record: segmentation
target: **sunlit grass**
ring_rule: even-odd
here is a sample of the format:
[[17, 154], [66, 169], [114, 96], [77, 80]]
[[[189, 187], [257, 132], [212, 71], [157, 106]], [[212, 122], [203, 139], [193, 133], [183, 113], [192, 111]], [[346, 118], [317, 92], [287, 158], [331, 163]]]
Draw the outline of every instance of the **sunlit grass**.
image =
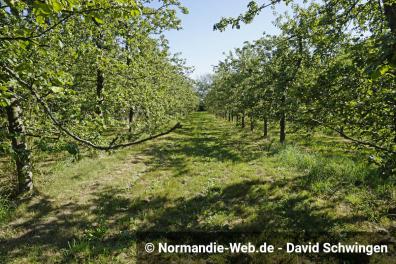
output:
[[[183, 128], [163, 138], [134, 148], [82, 158], [78, 161], [63, 159], [42, 170], [36, 177], [36, 184], [40, 194], [29, 202], [19, 205], [10, 222], [23, 224], [17, 228], [10, 227], [0, 232], [0, 236], [7, 241], [13, 239], [30, 228], [37, 228], [42, 239], [37, 238], [20, 254], [11, 246], [10, 251], [2, 253], [0, 260], [17, 263], [33, 263], [44, 259], [39, 254], [51, 254], [53, 262], [129, 263], [135, 256], [134, 232], [139, 231], [236, 231], [284, 231], [297, 232], [301, 230], [324, 231], [368, 231], [378, 228], [389, 228], [394, 222], [386, 212], [395, 204], [395, 188], [390, 180], [379, 179], [375, 169], [362, 158], [351, 155], [347, 143], [334, 136], [335, 145], [328, 144], [333, 138], [322, 134], [313, 135], [315, 146], [303, 141], [291, 141], [298, 136], [291, 135], [286, 146], [282, 146], [276, 142], [276, 131], [272, 130], [271, 139], [262, 139], [259, 131], [252, 133], [206, 113], [196, 113], [183, 123]], [[56, 232], [51, 236], [47, 235], [51, 230]], [[332, 148], [332, 153], [324, 151]], [[321, 144], [320, 138], [325, 138]]]

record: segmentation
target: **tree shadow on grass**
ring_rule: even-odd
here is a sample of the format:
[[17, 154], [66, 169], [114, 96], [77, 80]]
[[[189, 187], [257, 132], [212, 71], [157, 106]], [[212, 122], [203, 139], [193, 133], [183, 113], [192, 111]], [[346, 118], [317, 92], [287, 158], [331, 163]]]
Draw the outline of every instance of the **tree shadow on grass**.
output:
[[[347, 224], [357, 225], [366, 219], [351, 214], [335, 217], [330, 212], [335, 211], [338, 201], [328, 201], [320, 205], [315, 204], [316, 198], [314, 194], [308, 191], [304, 179], [308, 175], [292, 178], [277, 178], [270, 180], [247, 180], [225, 185], [217, 186], [188, 197], [174, 198], [168, 196], [134, 197], [131, 193], [134, 189], [106, 187], [92, 192], [86, 202], [77, 204], [67, 200], [62, 204], [57, 204], [46, 195], [40, 194], [27, 204], [27, 214], [11, 223], [15, 233], [0, 237], [0, 262], [5, 263], [21, 259], [27, 259], [42, 263], [55, 262], [61, 263], [94, 261], [99, 259], [111, 262], [129, 262], [134, 257], [137, 234], [141, 232], [212, 232], [210, 231], [272, 233], [277, 231], [293, 233], [308, 232], [327, 232]], [[196, 161], [233, 162], [247, 162], [255, 159], [261, 155], [256, 153], [246, 138], [233, 137], [230, 131], [216, 129], [208, 127], [194, 132], [191, 126], [186, 126], [160, 144], [153, 144], [141, 153], [153, 158], [146, 162], [149, 170], [170, 169], [178, 172], [172, 176], [188, 173], [188, 158]], [[201, 124], [206, 127], [213, 124], [208, 120]]]
[[146, 163], [150, 171], [164, 170], [173, 170], [177, 172], [172, 176], [180, 176], [188, 173], [188, 162], [201, 162], [207, 164], [211, 162], [229, 162], [236, 163], [249, 162], [257, 159], [264, 154], [257, 146], [252, 145], [251, 139], [244, 137], [237, 137], [230, 131], [226, 129], [219, 129], [213, 128], [213, 123], [207, 122], [207, 127], [202, 128], [197, 132], [189, 125], [177, 130], [172, 136], [167, 138], [167, 143], [151, 145], [148, 149], [144, 150], [141, 154], [152, 157]]
[[[143, 199], [134, 199], [125, 194], [123, 190], [111, 188], [104, 189], [93, 194], [92, 198], [84, 206], [70, 203], [55, 207], [47, 196], [35, 197], [36, 201], [27, 208], [36, 213], [30, 218], [26, 217], [13, 226], [24, 231], [21, 235], [0, 240], [3, 263], [30, 255], [37, 261], [46, 262], [49, 255], [54, 254], [57, 262], [64, 263], [71, 261], [82, 262], [88, 258], [92, 260], [101, 257], [116, 257], [123, 253], [129, 255], [135, 243], [137, 232], [214, 232], [273, 232], [277, 231], [295, 233], [302, 232], [326, 232], [337, 226], [348, 224], [356, 224], [364, 220], [353, 216], [347, 216], [335, 218], [328, 215], [329, 210], [334, 210], [335, 205], [330, 203], [323, 206], [312, 206], [312, 195], [306, 192], [299, 194], [303, 187], [298, 179], [291, 181], [281, 179], [274, 181], [244, 181], [222, 187], [211, 188], [206, 193], [187, 198], [154, 197]], [[289, 196], [279, 191], [279, 188], [291, 188], [292, 192]]]
[[47, 261], [45, 254], [41, 256], [40, 252], [46, 252], [57, 251], [66, 246], [68, 241], [74, 238], [74, 229], [82, 229], [90, 223], [84, 216], [84, 211], [89, 210], [88, 205], [84, 206], [67, 203], [58, 207], [53, 206], [53, 202], [49, 197], [42, 194], [38, 194], [32, 198], [27, 207], [26, 211], [28, 215], [15, 220], [10, 226], [16, 234], [7, 235], [4, 237], [0, 237], [0, 260], [5, 263], [13, 259], [24, 258], [32, 253], [32, 248], [39, 248], [39, 252], [35, 252], [38, 261], [43, 263]]

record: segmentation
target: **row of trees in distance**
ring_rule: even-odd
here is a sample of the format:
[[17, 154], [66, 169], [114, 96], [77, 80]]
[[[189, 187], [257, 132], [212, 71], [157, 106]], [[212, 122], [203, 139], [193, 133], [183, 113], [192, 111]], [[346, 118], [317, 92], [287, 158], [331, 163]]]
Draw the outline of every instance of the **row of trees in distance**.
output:
[[[359, 146], [374, 150], [371, 160], [381, 166], [384, 175], [388, 176], [395, 173], [396, 157], [396, 85], [395, 78], [396, 56], [396, 4], [390, 1], [350, 1], [342, 0], [307, 4], [306, 6], [292, 5], [293, 16], [280, 16], [276, 22], [281, 33], [273, 36], [267, 35], [254, 42], [247, 42], [241, 47], [232, 52], [216, 66], [209, 92], [205, 99], [208, 110], [221, 115], [240, 119], [243, 127], [247, 116], [253, 121], [262, 120], [264, 129], [264, 136], [268, 136], [268, 123], [277, 121], [279, 129], [279, 139], [282, 144], [286, 141], [286, 131], [289, 123], [296, 128], [312, 129], [316, 127], [323, 127], [330, 129]], [[262, 9], [268, 7], [252, 1], [247, 12], [237, 18], [224, 18], [214, 27], [222, 31], [230, 24], [234, 27], [240, 28], [240, 22], [250, 22]]]

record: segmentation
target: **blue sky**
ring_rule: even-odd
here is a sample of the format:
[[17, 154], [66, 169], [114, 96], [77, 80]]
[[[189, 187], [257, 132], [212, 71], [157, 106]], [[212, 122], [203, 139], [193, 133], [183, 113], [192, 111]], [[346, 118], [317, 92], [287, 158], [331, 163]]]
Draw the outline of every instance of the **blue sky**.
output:
[[[268, 34], [276, 34], [278, 31], [273, 24], [275, 17], [271, 8], [267, 8], [256, 18], [252, 24], [242, 26], [240, 30], [228, 28], [225, 32], [213, 31], [213, 25], [220, 20], [221, 17], [237, 16], [246, 9], [249, 0], [181, 0], [184, 6], [188, 8], [190, 13], [187, 15], [181, 15], [183, 29], [178, 31], [174, 30], [166, 33], [172, 53], [182, 52], [181, 56], [187, 60], [187, 65], [195, 67], [195, 73], [191, 76], [195, 78], [201, 75], [212, 72], [212, 65], [216, 65], [224, 56], [223, 53], [242, 46], [243, 42], [255, 40], [261, 37], [264, 32]], [[278, 5], [275, 12], [285, 12], [286, 8]]]

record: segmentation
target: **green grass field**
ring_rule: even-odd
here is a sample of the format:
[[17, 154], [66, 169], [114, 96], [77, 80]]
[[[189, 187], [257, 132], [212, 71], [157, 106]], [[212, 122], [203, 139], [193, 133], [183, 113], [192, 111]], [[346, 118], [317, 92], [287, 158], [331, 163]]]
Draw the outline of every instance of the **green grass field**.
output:
[[279, 146], [275, 140], [264, 140], [258, 131], [253, 133], [206, 113], [195, 113], [182, 123], [184, 127], [163, 138], [133, 148], [111, 153], [102, 153], [96, 157], [86, 157], [76, 163], [63, 159], [53, 162], [36, 162], [36, 186], [39, 192], [32, 199], [20, 202], [16, 205], [0, 204], [3, 214], [0, 235], [0, 263], [132, 263], [136, 256], [135, 233], [139, 231], [259, 231], [265, 230], [298, 232], [302, 230], [317, 232], [365, 231], [390, 230], [396, 225], [389, 211], [396, 207], [396, 188], [390, 180], [382, 180], [363, 158], [355, 155], [349, 144], [340, 138], [318, 135], [308, 137], [300, 134], [290, 135], [287, 146]]

